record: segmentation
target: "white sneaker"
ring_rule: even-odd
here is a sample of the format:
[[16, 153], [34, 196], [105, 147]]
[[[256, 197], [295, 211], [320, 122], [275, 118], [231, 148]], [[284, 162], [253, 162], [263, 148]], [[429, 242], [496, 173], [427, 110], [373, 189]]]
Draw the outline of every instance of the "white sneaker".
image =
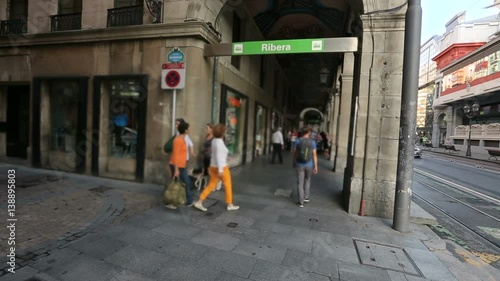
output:
[[216, 189], [217, 191], [221, 189], [222, 187], [222, 183], [223, 182], [219, 181], [216, 186]]
[[311, 201], [308, 199], [304, 199], [305, 204], [306, 203], [309, 203]]
[[202, 203], [196, 202], [194, 205], [194, 207], [200, 210], [201, 211], [206, 212], [207, 210], [207, 208], [203, 207]]
[[238, 210], [240, 207], [232, 204], [227, 206], [227, 210], [230, 211]]
[[174, 205], [172, 204], [168, 204], [164, 206], [169, 209], [175, 210], [178, 208]]

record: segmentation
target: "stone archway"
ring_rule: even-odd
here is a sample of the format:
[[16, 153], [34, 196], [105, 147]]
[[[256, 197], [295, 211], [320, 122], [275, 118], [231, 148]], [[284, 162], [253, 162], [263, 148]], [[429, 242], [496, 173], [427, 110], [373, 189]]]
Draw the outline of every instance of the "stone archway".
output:
[[324, 116], [322, 112], [319, 109], [310, 107], [311, 108], [306, 108], [302, 110], [299, 116], [299, 128], [305, 127], [304, 126], [304, 118], [306, 114], [307, 113], [313, 111], [320, 115], [322, 121], [323, 119], [324, 121]]

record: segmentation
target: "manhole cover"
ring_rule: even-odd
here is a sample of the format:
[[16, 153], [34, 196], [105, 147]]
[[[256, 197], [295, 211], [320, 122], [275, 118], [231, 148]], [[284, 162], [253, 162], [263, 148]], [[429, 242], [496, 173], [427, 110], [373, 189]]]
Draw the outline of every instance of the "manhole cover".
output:
[[280, 189], [276, 189], [275, 193], [273, 194], [276, 196], [290, 197], [292, 192], [291, 190]]
[[94, 192], [99, 193], [103, 193], [114, 188], [110, 187], [104, 186], [99, 186], [94, 188], [92, 188], [88, 190]]
[[227, 224], [227, 227], [234, 228], [235, 228], [239, 225], [237, 224], [239, 223], [231, 222]]
[[355, 240], [356, 248], [362, 264], [374, 266], [381, 268], [388, 269], [414, 275], [421, 276], [421, 274], [415, 266], [410, 258], [403, 249], [393, 246], [377, 244], [377, 243]]

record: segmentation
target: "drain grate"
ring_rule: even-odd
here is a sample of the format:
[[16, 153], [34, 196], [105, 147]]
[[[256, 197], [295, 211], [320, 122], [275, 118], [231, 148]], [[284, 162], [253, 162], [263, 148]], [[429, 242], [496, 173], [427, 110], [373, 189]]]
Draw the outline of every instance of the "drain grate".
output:
[[396, 246], [384, 245], [372, 242], [363, 241], [355, 239], [356, 248], [362, 264], [369, 265], [385, 269], [388, 269], [414, 275], [421, 276], [421, 274], [414, 264], [411, 259], [404, 250]]
[[231, 222], [227, 224], [227, 227], [234, 228], [235, 228], [239, 225], [237, 224], [239, 223]]
[[103, 193], [109, 190], [111, 190], [114, 188], [112, 187], [103, 186], [99, 186], [94, 188], [89, 189], [89, 191], [99, 193]]

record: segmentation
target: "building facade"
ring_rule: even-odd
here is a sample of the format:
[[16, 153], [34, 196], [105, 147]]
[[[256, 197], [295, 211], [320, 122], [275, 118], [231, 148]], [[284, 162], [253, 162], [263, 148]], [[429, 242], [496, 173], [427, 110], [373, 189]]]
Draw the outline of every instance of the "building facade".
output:
[[429, 116], [427, 123], [432, 123], [432, 131], [430, 139], [434, 147], [443, 146], [452, 134], [453, 136], [456, 121], [452, 103], [446, 106], [442, 94], [445, 90], [465, 83], [473, 78], [473, 73], [469, 71], [467, 73], [460, 71], [451, 76], [445, 76], [444, 69], [448, 66], [458, 61], [463, 57], [479, 48], [492, 39], [493, 35], [500, 31], [499, 19], [497, 15], [488, 16], [483, 18], [472, 20], [466, 20], [466, 13], [462, 12], [453, 17], [446, 25], [446, 31], [438, 40], [438, 54], [430, 58], [435, 62], [437, 69], [436, 76], [434, 82], [427, 92], [432, 92], [432, 117]]
[[[331, 0], [317, 1], [232, 1], [220, 0], [206, 1], [108, 0], [70, 1], [0, 0], [0, 159], [9, 163], [21, 163], [37, 167], [137, 181], [163, 183], [166, 177], [167, 155], [162, 152], [163, 143], [171, 136], [174, 118], [181, 117], [191, 124], [189, 132], [199, 153], [206, 123], [223, 122], [229, 127], [226, 139], [231, 151], [231, 166], [244, 164], [269, 151], [271, 130], [284, 124], [299, 124], [300, 112], [309, 106], [323, 113], [330, 112], [322, 121], [327, 123], [335, 140], [335, 171], [344, 174], [343, 189], [345, 208], [348, 212], [384, 217], [393, 217], [398, 151], [406, 1]], [[207, 46], [221, 46], [226, 43], [249, 41], [312, 38], [353, 37], [358, 38], [357, 50], [333, 56], [301, 55], [287, 57], [274, 55], [230, 56], [206, 56]], [[161, 89], [167, 78], [161, 75], [170, 53], [179, 51], [183, 54], [185, 70], [185, 86], [177, 91], [175, 103], [172, 90]], [[327, 68], [328, 77], [323, 84], [318, 79], [323, 68]], [[167, 81], [175, 84], [179, 77], [173, 76]], [[191, 159], [190, 166], [196, 166], [198, 161]]]
[[[466, 55], [442, 67], [442, 90], [435, 101], [434, 106], [442, 128], [445, 124], [448, 130], [447, 141], [461, 149], [465, 150], [468, 144], [470, 135], [471, 152], [488, 155], [486, 148], [500, 148], [500, 100], [499, 96], [500, 82], [500, 37], [497, 37]], [[469, 118], [464, 112], [464, 106], [470, 106], [475, 103], [479, 105], [479, 110]], [[450, 53], [443, 53], [443, 57]], [[439, 64], [440, 58], [437, 58]]]
[[433, 116], [432, 105], [435, 89], [435, 82], [437, 74], [437, 66], [436, 62], [432, 60], [440, 51], [440, 36], [435, 35], [422, 45], [421, 49], [419, 79], [419, 85], [417, 111], [417, 132], [420, 138], [426, 137], [427, 138], [431, 138], [432, 132], [432, 122]]

